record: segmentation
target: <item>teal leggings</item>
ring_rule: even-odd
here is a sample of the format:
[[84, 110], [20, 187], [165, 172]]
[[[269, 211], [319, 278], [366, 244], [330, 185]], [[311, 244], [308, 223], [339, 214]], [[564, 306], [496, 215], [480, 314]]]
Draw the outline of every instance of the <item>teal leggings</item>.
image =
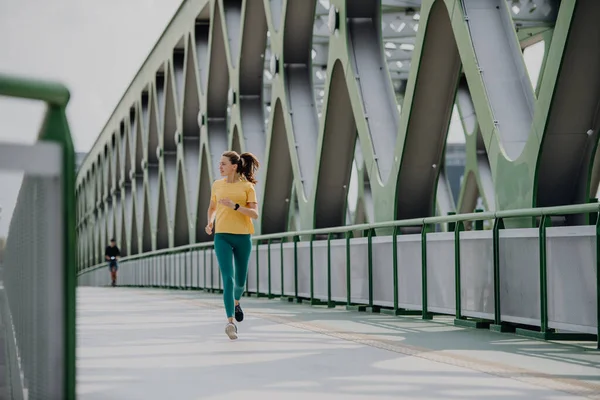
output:
[[[226, 313], [228, 318], [233, 317], [235, 304], [234, 300], [240, 300], [246, 284], [249, 260], [252, 248], [251, 234], [239, 234], [217, 233], [214, 240], [214, 246], [222, 277], [223, 283], [223, 297]], [[233, 258], [235, 261], [235, 269], [234, 271]]]

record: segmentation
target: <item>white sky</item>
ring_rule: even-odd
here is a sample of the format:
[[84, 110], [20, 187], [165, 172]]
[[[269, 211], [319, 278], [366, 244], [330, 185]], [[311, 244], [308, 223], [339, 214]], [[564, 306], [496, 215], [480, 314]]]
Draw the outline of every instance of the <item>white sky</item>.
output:
[[[61, 81], [71, 90], [71, 99], [67, 112], [76, 150], [85, 152], [89, 150], [119, 100], [180, 4], [183, 0], [105, 0], [101, 1], [79, 0], [0, 0], [0, 72]], [[0, 141], [32, 143], [37, 136], [45, 106], [36, 102], [11, 99], [0, 97]], [[19, 175], [0, 173], [0, 207], [4, 208], [0, 213], [0, 237], [6, 233], [19, 186]], [[449, 142], [463, 142], [464, 138], [457, 113], [454, 113], [449, 136]], [[527, 56], [534, 61], [527, 64], [536, 76], [542, 58], [543, 46]]]
[[[61, 81], [71, 90], [71, 99], [67, 111], [76, 151], [89, 150], [117, 103], [183, 0], [0, 0], [0, 72]], [[37, 136], [44, 110], [43, 104], [36, 102], [10, 99], [0, 96], [0, 141], [32, 143]], [[7, 233], [9, 220], [19, 187], [20, 181], [18, 174], [0, 174], [0, 204], [4, 209], [0, 215], [0, 237]]]

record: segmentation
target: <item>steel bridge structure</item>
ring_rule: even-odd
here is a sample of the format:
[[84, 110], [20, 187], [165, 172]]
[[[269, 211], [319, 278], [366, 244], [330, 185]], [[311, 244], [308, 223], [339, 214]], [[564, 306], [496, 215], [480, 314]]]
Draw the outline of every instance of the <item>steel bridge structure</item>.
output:
[[[421, 312], [426, 319], [437, 313], [454, 314], [458, 323], [531, 332], [546, 338], [571, 334], [598, 339], [598, 204], [596, 198], [600, 176], [598, 145], [600, 90], [600, 2], [593, 0], [185, 0], [118, 103], [80, 169], [76, 181], [79, 285], [106, 285], [103, 249], [112, 236], [128, 256], [123, 262], [122, 284], [220, 291], [221, 283], [210, 239], [204, 232], [211, 185], [218, 176], [217, 162], [226, 149], [253, 152], [262, 162], [257, 188], [260, 211], [247, 293], [272, 296], [397, 313]], [[447, 139], [453, 115], [458, 116], [465, 140], [466, 164], [460, 197], [455, 203], [444, 170]], [[532, 45], [541, 50], [537, 80], [526, 65], [523, 55]], [[475, 210], [479, 198], [486, 210]]]

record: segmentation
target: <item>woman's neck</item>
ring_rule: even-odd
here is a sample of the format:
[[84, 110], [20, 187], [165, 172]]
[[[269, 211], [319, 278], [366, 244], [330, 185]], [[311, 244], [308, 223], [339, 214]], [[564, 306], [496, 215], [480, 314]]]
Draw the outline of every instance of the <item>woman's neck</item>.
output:
[[234, 173], [236, 174], [234, 174], [227, 176], [227, 183], [232, 183], [236, 182], [240, 180], [240, 174]]

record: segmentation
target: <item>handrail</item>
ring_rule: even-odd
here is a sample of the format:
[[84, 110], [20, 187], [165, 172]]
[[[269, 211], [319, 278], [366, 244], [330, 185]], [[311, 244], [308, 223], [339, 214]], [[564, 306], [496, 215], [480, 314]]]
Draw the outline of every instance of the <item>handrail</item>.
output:
[[76, 234], [75, 195], [75, 151], [66, 114], [66, 108], [70, 98], [70, 93], [66, 86], [57, 82], [27, 78], [0, 73], [0, 96], [35, 100], [42, 101], [48, 104], [37, 140], [57, 143], [62, 149], [62, 206], [64, 218], [62, 222], [62, 232], [56, 232], [64, 236], [62, 253], [63, 257], [64, 300], [65, 308], [64, 333], [65, 337], [64, 394], [66, 399], [72, 399], [76, 397], [76, 277], [75, 273], [77, 265], [75, 251], [77, 244]]
[[[452, 223], [498, 219], [538, 217], [549, 216], [579, 214], [600, 212], [600, 203], [588, 203], [584, 204], [537, 208], [508, 210], [491, 212], [470, 213], [390, 221], [377, 223], [342, 226], [333, 228], [327, 228], [253, 236], [253, 241], [259, 241], [304, 236], [320, 235], [389, 228], [402, 227], [408, 227], [447, 223]], [[121, 261], [128, 261], [153, 257], [159, 255], [172, 254], [192, 250], [201, 249], [213, 246], [214, 242], [208, 242], [198, 243], [164, 249], [123, 257]], [[99, 263], [82, 270], [77, 274], [79, 276], [101, 267], [105, 267], [105, 263]]]
[[38, 80], [25, 78], [4, 74], [0, 74], [0, 95], [12, 97], [44, 101], [52, 105], [65, 107], [70, 99], [70, 94], [68, 89], [62, 84], [48, 81]]

